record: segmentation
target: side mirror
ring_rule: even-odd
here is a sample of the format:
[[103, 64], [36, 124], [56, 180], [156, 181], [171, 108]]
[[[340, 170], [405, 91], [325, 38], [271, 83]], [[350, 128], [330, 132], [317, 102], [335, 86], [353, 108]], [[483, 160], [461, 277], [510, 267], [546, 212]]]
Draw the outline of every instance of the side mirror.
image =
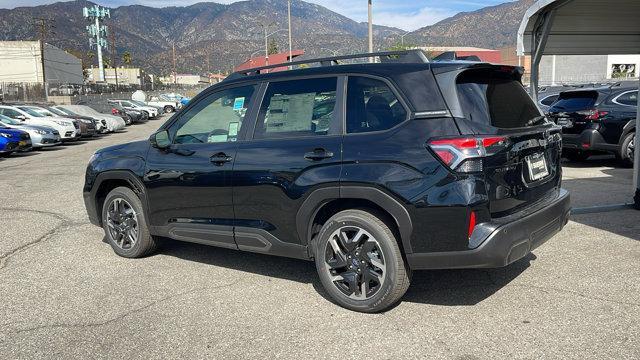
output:
[[155, 148], [160, 149], [164, 149], [168, 148], [171, 144], [168, 131], [166, 130], [161, 130], [151, 135], [150, 140], [149, 138], [151, 145]]

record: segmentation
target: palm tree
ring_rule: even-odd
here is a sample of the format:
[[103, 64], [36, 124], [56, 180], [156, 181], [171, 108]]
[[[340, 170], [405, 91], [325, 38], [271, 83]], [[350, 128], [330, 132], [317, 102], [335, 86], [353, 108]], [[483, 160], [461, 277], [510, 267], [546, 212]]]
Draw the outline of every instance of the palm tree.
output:
[[122, 59], [125, 65], [131, 65], [132, 61], [132, 56], [130, 52], [128, 51], [127, 51], [123, 53], [123, 55]]

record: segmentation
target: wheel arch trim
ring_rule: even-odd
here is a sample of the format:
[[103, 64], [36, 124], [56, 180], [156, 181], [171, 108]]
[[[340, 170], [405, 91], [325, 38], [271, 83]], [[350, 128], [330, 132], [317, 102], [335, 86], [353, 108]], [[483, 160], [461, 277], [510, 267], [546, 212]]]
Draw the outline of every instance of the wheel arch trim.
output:
[[374, 203], [386, 211], [393, 219], [398, 227], [404, 252], [408, 254], [412, 253], [411, 242], [410, 242], [413, 229], [412, 221], [408, 211], [400, 202], [390, 195], [379, 189], [367, 186], [337, 186], [335, 187], [327, 187], [315, 190], [307, 197], [296, 214], [296, 229], [302, 245], [308, 245], [312, 230], [312, 221], [323, 207], [332, 201], [343, 199], [347, 199], [366, 200]]

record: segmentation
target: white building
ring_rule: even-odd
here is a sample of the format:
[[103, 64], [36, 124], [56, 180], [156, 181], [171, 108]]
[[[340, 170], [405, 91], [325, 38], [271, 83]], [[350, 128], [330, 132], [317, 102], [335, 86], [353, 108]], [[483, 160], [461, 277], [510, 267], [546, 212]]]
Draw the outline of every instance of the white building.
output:
[[[43, 83], [42, 53], [39, 41], [0, 41], [0, 82], [11, 83]], [[52, 45], [44, 43], [44, 76], [47, 83], [52, 84], [83, 84], [82, 60]]]

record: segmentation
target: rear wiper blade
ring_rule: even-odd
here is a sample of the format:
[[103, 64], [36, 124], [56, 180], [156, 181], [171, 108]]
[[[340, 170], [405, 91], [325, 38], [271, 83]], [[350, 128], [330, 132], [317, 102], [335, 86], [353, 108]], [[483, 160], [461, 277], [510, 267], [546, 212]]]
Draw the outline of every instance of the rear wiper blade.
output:
[[545, 116], [538, 116], [533, 118], [526, 123], [526, 126], [531, 126], [539, 124], [537, 123], [542, 123], [547, 121], [547, 117]]

